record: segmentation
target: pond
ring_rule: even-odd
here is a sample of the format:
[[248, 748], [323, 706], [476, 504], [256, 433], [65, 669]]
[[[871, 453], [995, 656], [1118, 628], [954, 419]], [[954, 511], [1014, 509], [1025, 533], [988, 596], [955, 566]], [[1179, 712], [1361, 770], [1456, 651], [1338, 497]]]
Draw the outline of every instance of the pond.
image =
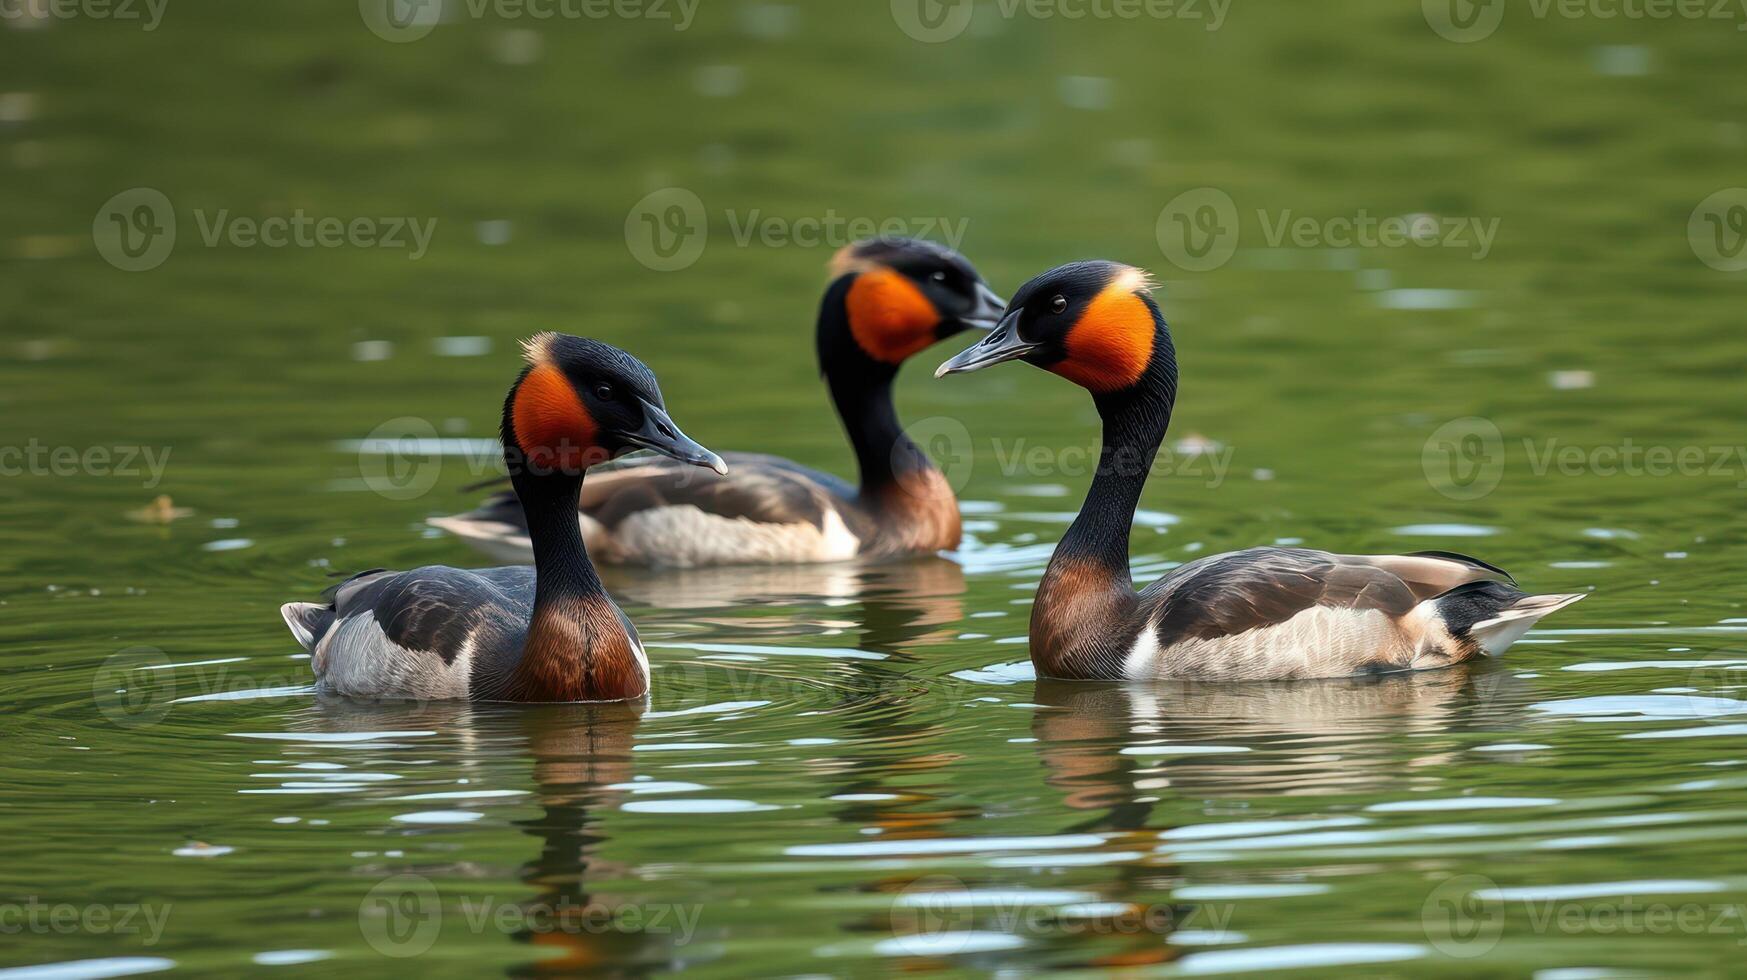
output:
[[[521, 6], [446, 3], [439, 22], [374, 20], [370, 5], [244, 5], [188, 0], [127, 20], [77, 3], [0, 23], [0, 686], [0, 976], [91, 977], [154, 972], [465, 976], [1080, 971], [1569, 977], [1738, 971], [1747, 932], [1747, 650], [1743, 302], [1747, 89], [1736, 22], [1514, 7], [1490, 28], [1413, 3], [1091, 5], [976, 5], [692, 3], [536, 18]], [[424, 522], [471, 506], [498, 468], [491, 442], [522, 337], [553, 328], [621, 344], [656, 369], [676, 421], [712, 449], [771, 451], [848, 477], [853, 463], [815, 371], [812, 328], [831, 253], [866, 230], [903, 231], [959, 246], [1003, 294], [1055, 263], [1101, 255], [1153, 269], [1184, 369], [1177, 414], [1133, 533], [1137, 582], [1216, 551], [1287, 542], [1354, 554], [1453, 549], [1505, 566], [1532, 592], [1591, 592], [1494, 662], [1420, 675], [1291, 684], [1076, 685], [1034, 679], [1024, 644], [1032, 590], [1086, 487], [1097, 418], [1083, 391], [1020, 366], [936, 382], [943, 343], [903, 372], [897, 402], [960, 486], [967, 538], [956, 553], [885, 565], [608, 573], [605, 580], [648, 644], [655, 690], [647, 707], [361, 703], [319, 696], [277, 609], [356, 569], [488, 562]], [[410, 435], [410, 455], [371, 450]]]

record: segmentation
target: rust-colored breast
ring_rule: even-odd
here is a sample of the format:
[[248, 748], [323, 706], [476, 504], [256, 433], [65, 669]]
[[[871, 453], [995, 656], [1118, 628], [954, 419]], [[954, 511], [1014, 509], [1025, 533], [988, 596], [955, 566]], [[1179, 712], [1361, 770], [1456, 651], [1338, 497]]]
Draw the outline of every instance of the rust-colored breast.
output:
[[608, 701], [638, 698], [648, 692], [648, 678], [637, 654], [633, 640], [610, 601], [603, 596], [589, 596], [561, 602], [536, 612], [507, 695], [514, 700], [544, 702]]
[[1091, 679], [1120, 676], [1120, 638], [1127, 633], [1128, 619], [1137, 603], [1127, 581], [1099, 563], [1077, 558], [1053, 559], [1040, 584], [1032, 611], [1030, 631], [1030, 655], [1040, 676], [1074, 679]]
[[876, 501], [876, 539], [861, 550], [864, 556], [875, 557], [926, 554], [957, 548], [963, 538], [958, 501], [952, 488], [939, 470], [929, 467], [896, 477], [894, 484], [881, 490]]

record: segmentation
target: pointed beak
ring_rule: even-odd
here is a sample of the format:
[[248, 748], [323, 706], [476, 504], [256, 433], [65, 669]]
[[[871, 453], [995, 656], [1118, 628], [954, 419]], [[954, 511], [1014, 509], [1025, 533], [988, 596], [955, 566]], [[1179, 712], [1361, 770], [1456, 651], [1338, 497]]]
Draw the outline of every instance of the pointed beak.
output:
[[692, 465], [707, 467], [722, 475], [727, 475], [727, 466], [721, 457], [685, 435], [674, 423], [663, 408], [645, 400], [641, 402], [644, 412], [644, 423], [638, 431], [622, 433], [622, 438], [631, 445], [658, 453]]
[[1006, 301], [996, 293], [986, 284], [978, 281], [976, 293], [976, 304], [972, 310], [958, 318], [965, 327], [973, 329], [988, 330], [993, 328], [999, 321], [1006, 307]]
[[1038, 345], [1025, 342], [1018, 335], [1017, 327], [1019, 312], [1015, 311], [1002, 318], [990, 333], [981, 338], [978, 342], [941, 365], [934, 374], [937, 378], [952, 374], [973, 372], [997, 364], [1021, 358], [1037, 349]]

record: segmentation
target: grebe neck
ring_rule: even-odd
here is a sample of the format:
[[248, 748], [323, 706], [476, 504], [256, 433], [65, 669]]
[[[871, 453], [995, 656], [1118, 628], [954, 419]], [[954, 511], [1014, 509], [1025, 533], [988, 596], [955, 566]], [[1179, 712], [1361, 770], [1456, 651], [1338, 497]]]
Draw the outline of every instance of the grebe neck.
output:
[[822, 301], [817, 329], [817, 350], [820, 369], [856, 456], [863, 497], [894, 487], [908, 475], [934, 468], [928, 457], [904, 432], [893, 403], [892, 390], [898, 368], [870, 357], [855, 344], [849, 328], [846, 298], [855, 276], [846, 274], [831, 285]]

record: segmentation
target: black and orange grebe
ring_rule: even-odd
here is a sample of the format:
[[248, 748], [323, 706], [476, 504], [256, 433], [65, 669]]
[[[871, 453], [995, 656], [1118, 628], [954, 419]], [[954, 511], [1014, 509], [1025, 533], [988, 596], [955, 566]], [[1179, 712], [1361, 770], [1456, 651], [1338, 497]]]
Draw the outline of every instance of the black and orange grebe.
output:
[[344, 695], [392, 698], [528, 701], [607, 701], [640, 698], [649, 690], [649, 666], [635, 628], [605, 592], [587, 553], [575, 516], [587, 468], [633, 450], [648, 449], [686, 464], [724, 471], [722, 459], [682, 434], [669, 417], [654, 375], [639, 361], [615, 347], [572, 336], [546, 332], [525, 343], [527, 363], [504, 402], [501, 429], [505, 458], [531, 537], [534, 564], [473, 570], [433, 565], [404, 572], [377, 570], [361, 573], [329, 591], [326, 603], [288, 602], [280, 611], [296, 639], [310, 652], [319, 691]]
[[[863, 241], [837, 252], [818, 317], [816, 336], [819, 366], [857, 459], [859, 486], [777, 456], [729, 452], [730, 475], [714, 477], [665, 461], [639, 462], [594, 473], [581, 495], [578, 519], [591, 552], [603, 562], [668, 567], [806, 563], [925, 555], [958, 547], [961, 534], [959, 507], [952, 488], [922, 450], [906, 437], [893, 406], [892, 386], [902, 363], [935, 343], [967, 329], [992, 327], [1004, 305], [962, 255], [928, 241], [896, 238]], [[513, 494], [498, 494], [472, 512], [429, 520], [501, 561], [527, 561], [532, 555], [526, 525]]]
[[1089, 389], [1104, 425], [1100, 463], [1081, 511], [1058, 545], [1039, 587], [1031, 618], [1029, 649], [1039, 676], [1073, 679], [1299, 679], [1442, 667], [1484, 655], [1499, 656], [1541, 618], [1582, 598], [1582, 594], [1530, 595], [1518, 590], [1507, 572], [1475, 559], [1443, 552], [1358, 556], [1295, 548], [1257, 548], [1194, 560], [1138, 593], [1131, 586], [1128, 537], [1146, 478], [1170, 421], [1179, 378], [1174, 346], [1144, 271], [1115, 263], [1095, 260], [1061, 266], [1030, 281], [1017, 293], [994, 332], [941, 366], [937, 375], [974, 371], [1010, 360], [1025, 360]]

